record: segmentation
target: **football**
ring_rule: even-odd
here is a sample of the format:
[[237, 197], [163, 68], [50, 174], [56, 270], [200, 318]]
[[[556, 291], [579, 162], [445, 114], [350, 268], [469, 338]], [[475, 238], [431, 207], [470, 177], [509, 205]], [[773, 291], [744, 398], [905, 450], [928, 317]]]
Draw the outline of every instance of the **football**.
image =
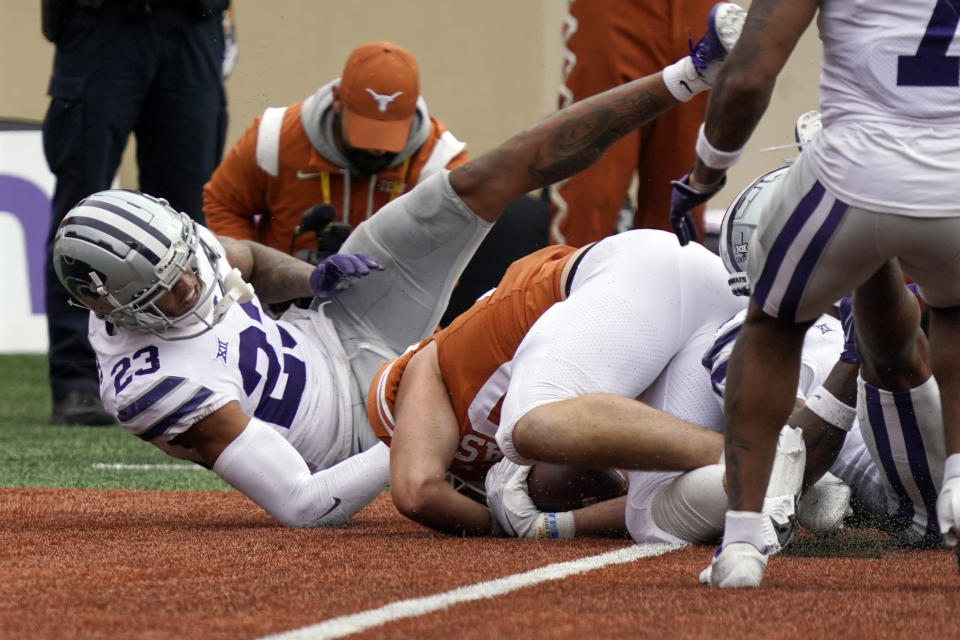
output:
[[547, 512], [567, 511], [584, 507], [594, 503], [625, 495], [627, 490], [627, 481], [623, 473], [614, 469], [599, 469], [544, 463], [538, 463], [532, 466], [527, 481], [528, 494], [539, 510]]

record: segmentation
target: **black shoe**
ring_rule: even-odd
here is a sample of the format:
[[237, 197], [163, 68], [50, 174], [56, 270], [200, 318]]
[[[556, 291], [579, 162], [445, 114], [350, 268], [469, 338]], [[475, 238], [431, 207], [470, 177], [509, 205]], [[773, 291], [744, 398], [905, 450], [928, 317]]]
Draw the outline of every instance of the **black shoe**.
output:
[[94, 391], [75, 390], [68, 393], [64, 399], [54, 404], [49, 424], [62, 425], [79, 425], [88, 426], [111, 425], [116, 423], [115, 418], [105, 411], [98, 394]]

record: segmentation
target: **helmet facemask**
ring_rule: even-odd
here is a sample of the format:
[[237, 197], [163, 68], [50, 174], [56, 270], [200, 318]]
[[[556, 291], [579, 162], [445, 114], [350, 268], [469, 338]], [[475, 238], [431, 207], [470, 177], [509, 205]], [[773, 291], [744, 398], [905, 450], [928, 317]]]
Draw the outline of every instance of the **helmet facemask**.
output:
[[[164, 201], [134, 192], [112, 190], [95, 194], [82, 201], [66, 217], [58, 230], [54, 245], [54, 262], [58, 277], [75, 299], [99, 317], [123, 329], [148, 331], [165, 340], [179, 340], [194, 337], [211, 329], [224, 316], [211, 313], [216, 289], [224, 290], [223, 281], [218, 269], [219, 253], [199, 236], [197, 225], [185, 214], [176, 212]], [[198, 300], [188, 311], [176, 316], [169, 316], [156, 303], [176, 285], [189, 268], [195, 273], [201, 287]]]
[[[217, 267], [220, 255], [202, 240], [197, 237], [195, 223], [188, 219], [192, 241], [173, 244], [166, 264], [159, 265], [156, 271], [159, 280], [155, 286], [129, 305], [122, 324], [114, 319], [124, 310], [120, 308], [105, 318], [126, 329], [146, 330], [165, 340], [181, 340], [194, 337], [212, 329], [222, 318], [211, 319], [211, 311], [217, 290], [223, 291], [223, 282]], [[202, 289], [197, 302], [183, 314], [172, 316], [163, 311], [156, 303], [169, 292], [190, 268], [194, 272]], [[186, 333], [185, 330], [197, 326], [198, 330]]]

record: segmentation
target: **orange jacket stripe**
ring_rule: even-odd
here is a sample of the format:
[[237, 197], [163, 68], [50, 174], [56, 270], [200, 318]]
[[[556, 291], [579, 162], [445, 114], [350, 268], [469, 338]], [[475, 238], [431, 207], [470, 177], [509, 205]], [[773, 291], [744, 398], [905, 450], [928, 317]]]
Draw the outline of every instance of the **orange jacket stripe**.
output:
[[[217, 234], [257, 241], [285, 252], [289, 250], [293, 233], [305, 209], [327, 201], [336, 208], [341, 219], [346, 212], [349, 222], [354, 227], [367, 218], [368, 208], [374, 212], [395, 197], [393, 191], [399, 182], [405, 192], [418, 183], [426, 166], [434, 155], [450, 158], [441, 151], [450, 151], [448, 140], [454, 139], [441, 122], [430, 116], [430, 131], [426, 141], [405, 163], [385, 170], [375, 176], [351, 176], [345, 181], [343, 170], [316, 152], [304, 132], [301, 120], [301, 102], [282, 109], [269, 109], [254, 121], [228, 153], [204, 188], [204, 210], [207, 226]], [[283, 110], [276, 137], [276, 174], [266, 170], [258, 163], [258, 139], [262, 118], [276, 119]], [[295, 250], [315, 248], [315, 236], [310, 232], [296, 239]], [[462, 149], [440, 167], [454, 168], [469, 159], [466, 149]], [[270, 155], [260, 148], [260, 159]], [[268, 122], [270, 131], [277, 124]], [[264, 165], [271, 169], [272, 161]], [[349, 202], [349, 212], [343, 210]]]

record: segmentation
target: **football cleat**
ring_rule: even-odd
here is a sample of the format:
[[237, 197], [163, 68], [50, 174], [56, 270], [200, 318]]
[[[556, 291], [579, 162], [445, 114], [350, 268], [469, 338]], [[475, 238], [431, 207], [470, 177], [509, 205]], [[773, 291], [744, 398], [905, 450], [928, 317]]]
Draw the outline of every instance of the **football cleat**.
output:
[[725, 546], [721, 545], [716, 548], [709, 566], [700, 573], [699, 583], [722, 588], [759, 587], [762, 581], [769, 556], [768, 550], [758, 551], [751, 543], [737, 542]]
[[708, 85], [712, 84], [720, 65], [733, 47], [738, 39], [745, 20], [746, 10], [732, 2], [721, 2], [713, 6], [708, 15], [706, 32], [694, 46], [690, 40], [690, 58], [697, 73]]
[[770, 554], [778, 553], [790, 542], [797, 528], [796, 497], [787, 495], [770, 498], [765, 498], [762, 512], [764, 516], [764, 541]]

